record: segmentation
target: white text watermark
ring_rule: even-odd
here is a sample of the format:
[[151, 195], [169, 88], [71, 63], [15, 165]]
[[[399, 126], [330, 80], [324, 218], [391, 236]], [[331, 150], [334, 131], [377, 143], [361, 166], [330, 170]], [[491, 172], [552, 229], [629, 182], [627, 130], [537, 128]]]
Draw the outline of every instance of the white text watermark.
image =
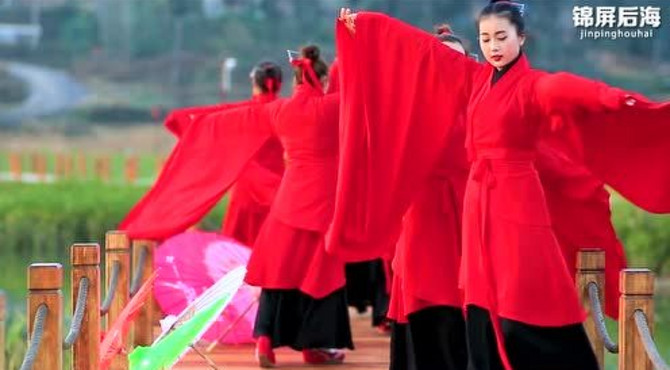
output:
[[579, 39], [609, 39], [614, 40], [624, 38], [650, 38], [654, 37], [654, 31], [661, 26], [662, 21], [661, 7], [645, 6], [573, 6], [572, 18], [574, 26], [579, 29]]

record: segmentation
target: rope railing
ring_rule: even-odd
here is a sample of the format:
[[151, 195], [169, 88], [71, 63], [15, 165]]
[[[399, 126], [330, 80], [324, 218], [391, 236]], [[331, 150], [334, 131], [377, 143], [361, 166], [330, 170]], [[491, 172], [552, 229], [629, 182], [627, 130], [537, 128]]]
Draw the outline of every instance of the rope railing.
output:
[[80, 280], [80, 284], [73, 318], [69, 332], [64, 340], [63, 347], [64, 350], [70, 349], [81, 333], [81, 327], [85, 311], [89, 287], [89, 279], [84, 277]]
[[[600, 368], [604, 368], [605, 356], [605, 347], [602, 332], [604, 321], [601, 302], [604, 298], [605, 276], [605, 254], [603, 250], [595, 248], [583, 248], [577, 253], [576, 268], [576, 286], [578, 295], [582, 304], [583, 308], [588, 315], [584, 321], [583, 326], [595, 355]], [[597, 286], [595, 290], [589, 286], [593, 285]], [[594, 304], [599, 307], [594, 309]], [[597, 298], [597, 300], [594, 299], [594, 293]]]
[[103, 302], [101, 309], [101, 315], [103, 316], [108, 313], [114, 298], [118, 285], [119, 276], [121, 269], [121, 264], [117, 261], [115, 261], [112, 268], [112, 271], [109, 285], [106, 292], [106, 296]]
[[75, 243], [70, 248], [71, 278], [71, 299], [74, 303], [72, 309], [72, 327], [67, 335], [61, 350], [67, 350], [71, 348], [72, 362], [71, 368], [79, 370], [94, 370], [99, 368], [99, 356], [101, 320], [100, 281], [100, 246], [96, 243]]
[[605, 324], [605, 316], [603, 312], [601, 300], [600, 302], [599, 288], [596, 282], [590, 282], [588, 285], [589, 300], [591, 305], [591, 313], [598, 333], [603, 342], [606, 349], [611, 353], [615, 354], [619, 352], [619, 346], [611, 338]]
[[39, 349], [44, 332], [44, 327], [48, 312], [48, 308], [45, 304], [41, 304], [37, 309], [35, 314], [34, 325], [29, 346], [21, 366], [19, 370], [32, 370], [34, 362], [38, 354]]
[[144, 268], [148, 252], [146, 247], [142, 246], [139, 253], [139, 259], [134, 270], [134, 274], [131, 282], [130, 293], [131, 297], [135, 295], [139, 289], [142, 283], [142, 278], [144, 274]]
[[[155, 246], [155, 242], [148, 240], [137, 239], [131, 241], [131, 260], [134, 267], [134, 275], [131, 279], [131, 286], [129, 292], [130, 297], [135, 296], [143, 284], [149, 279], [153, 272], [153, 259]], [[133, 325], [133, 344], [136, 346], [150, 346], [154, 341], [154, 326], [158, 318], [154, 300], [150, 298], [140, 311]]]
[[646, 314], [641, 310], [636, 310], [634, 313], [635, 322], [645, 350], [655, 369], [660, 370], [670, 370], [670, 367], [661, 356], [651, 334]]
[[[63, 333], [63, 267], [56, 263], [32, 263], [28, 270], [29, 348], [21, 366], [21, 370], [38, 369], [63, 370], [64, 351], [71, 350], [72, 367], [79, 370], [93, 370], [98, 368], [100, 355], [100, 342], [101, 316], [105, 315], [107, 327], [118, 319], [119, 315], [127, 304], [129, 295], [129, 275], [130, 271], [129, 240], [123, 232], [114, 231], [106, 233], [106, 283], [108, 287], [104, 303], [100, 302], [100, 246], [96, 243], [76, 243], [70, 247], [72, 318], [67, 334]], [[137, 274], [147, 275], [152, 266], [152, 243], [145, 244], [146, 251], [138, 247], [136, 257], [138, 264], [135, 270]], [[131, 332], [124, 339], [124, 350], [129, 351], [131, 347], [128, 338], [137, 337], [139, 332], [136, 321]], [[121, 368], [127, 368], [127, 358], [120, 356], [114, 362]], [[145, 319], [149, 334], [153, 329], [153, 322]], [[4, 306], [0, 301], [0, 326]], [[142, 309], [150, 311], [151, 306]], [[141, 264], [147, 265], [140, 269]]]
[[[114, 287], [114, 297], [109, 305], [105, 305], [104, 308], [108, 308], [103, 312], [104, 318], [104, 324], [106, 328], [111, 328], [119, 318], [125, 307], [128, 303], [130, 294], [129, 290], [132, 271], [130, 257], [130, 240], [125, 232], [117, 230], [113, 231], [108, 231], [105, 235], [105, 260], [106, 282], [110, 290]], [[128, 332], [124, 332], [122, 336], [119, 338], [122, 351], [128, 352], [132, 351], [130, 337], [131, 327]], [[127, 356], [117, 356], [111, 368], [127, 369], [129, 365]], [[116, 282], [111, 281], [116, 276]]]
[[[133, 242], [134, 255], [132, 284], [128, 284], [128, 251], [127, 239], [119, 238], [123, 243], [113, 243], [107, 262], [109, 288], [103, 304], [99, 305], [99, 262], [99, 245], [73, 245], [77, 253], [73, 253], [72, 297], [75, 301], [71, 325], [67, 335], [63, 336], [62, 327], [62, 267], [58, 264], [31, 264], [29, 271], [29, 311], [31, 320], [28, 324], [30, 335], [28, 349], [20, 369], [44, 368], [45, 364], [54, 364], [53, 369], [62, 369], [62, 350], [74, 349], [73, 356], [74, 368], [91, 370], [96, 368], [99, 356], [100, 316], [110, 312], [107, 316], [108, 320], [115, 320], [117, 307], [122, 309], [127, 302], [114, 302], [137, 292], [143, 276], [150, 272], [153, 258], [153, 246], [145, 241]], [[630, 370], [647, 370], [653, 367], [658, 370], [670, 370], [670, 366], [662, 357], [652, 336], [654, 322], [653, 297], [654, 276], [648, 269], [626, 269], [621, 271], [620, 298], [619, 344], [615, 343], [607, 330], [603, 308], [603, 288], [602, 269], [599, 262], [590, 262], [582, 255], [578, 276], [578, 288], [585, 308], [589, 311], [592, 323], [589, 336], [597, 352], [603, 353], [603, 347], [612, 353], [618, 354], [620, 368]], [[135, 337], [143, 330], [137, 321], [132, 328]], [[150, 315], [147, 321], [149, 329], [153, 329]], [[599, 254], [592, 250], [587, 252], [594, 256]], [[119, 258], [110, 260], [110, 256]]]

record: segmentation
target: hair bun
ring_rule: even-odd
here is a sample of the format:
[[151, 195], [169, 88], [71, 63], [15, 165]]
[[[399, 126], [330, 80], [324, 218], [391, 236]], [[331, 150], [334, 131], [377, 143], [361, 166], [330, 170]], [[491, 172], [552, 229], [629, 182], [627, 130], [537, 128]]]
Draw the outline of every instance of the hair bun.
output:
[[435, 27], [435, 31], [436, 35], [449, 35], [453, 34], [453, 32], [451, 28], [448, 24], [442, 24]]
[[312, 45], [310, 45], [303, 48], [302, 47], [301, 53], [303, 57], [312, 60], [310, 61], [315, 61], [319, 60], [320, 56], [320, 50], [318, 46]]
[[524, 4], [516, 0], [490, 0], [489, 5], [492, 5], [497, 3], [506, 4], [517, 7], [521, 8], [524, 7]]
[[514, 8], [523, 16], [525, 16], [526, 12], [526, 6], [525, 4], [518, 1], [512, 0], [490, 0], [489, 6], [491, 6], [495, 4], [505, 4], [510, 6]]

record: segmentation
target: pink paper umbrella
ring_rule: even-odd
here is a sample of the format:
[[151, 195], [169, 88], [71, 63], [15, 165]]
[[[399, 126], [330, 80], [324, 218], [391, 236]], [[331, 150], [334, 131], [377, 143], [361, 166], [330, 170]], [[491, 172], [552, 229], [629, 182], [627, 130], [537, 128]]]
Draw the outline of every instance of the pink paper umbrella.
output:
[[[155, 269], [161, 268], [154, 286], [154, 294], [157, 302], [165, 314], [177, 316], [196, 300], [203, 292], [231, 270], [239, 266], [246, 266], [251, 252], [247, 247], [233, 239], [214, 233], [190, 231], [171, 237], [158, 247], [154, 260]], [[231, 344], [254, 342], [252, 334], [257, 308], [258, 289], [244, 284], [224, 312], [201, 339], [210, 342], [218, 341]]]

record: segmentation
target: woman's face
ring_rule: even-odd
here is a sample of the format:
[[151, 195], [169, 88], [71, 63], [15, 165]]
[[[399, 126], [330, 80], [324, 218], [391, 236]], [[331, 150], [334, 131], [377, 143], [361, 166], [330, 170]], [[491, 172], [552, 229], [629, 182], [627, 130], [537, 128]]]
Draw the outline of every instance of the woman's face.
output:
[[441, 42], [445, 45], [462, 54], [465, 54], [465, 51], [463, 46], [461, 43], [453, 41], [443, 41], [445, 42]]
[[487, 61], [496, 68], [500, 69], [510, 63], [519, 55], [521, 47], [525, 41], [525, 36], [518, 34], [514, 25], [507, 19], [508, 18], [491, 15], [480, 19], [479, 24], [479, 42], [481, 50]]

